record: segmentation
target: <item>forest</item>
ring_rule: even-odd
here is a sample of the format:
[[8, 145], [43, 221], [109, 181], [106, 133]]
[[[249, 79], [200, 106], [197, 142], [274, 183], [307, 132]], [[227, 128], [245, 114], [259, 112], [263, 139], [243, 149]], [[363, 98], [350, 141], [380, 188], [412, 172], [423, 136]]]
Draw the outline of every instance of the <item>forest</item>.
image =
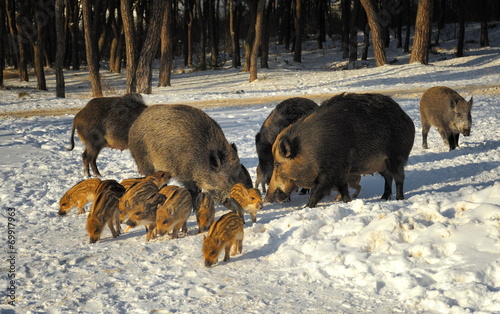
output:
[[[339, 40], [342, 57], [350, 62], [366, 59], [371, 48], [378, 66], [388, 64], [384, 49], [392, 42], [405, 53], [411, 54], [409, 61], [427, 64], [430, 48], [440, 42], [440, 32], [446, 23], [458, 24], [456, 57], [463, 56], [465, 28], [469, 22], [479, 22], [481, 26], [480, 46], [489, 46], [488, 33], [489, 24], [500, 19], [500, 1], [494, 0], [248, 0], [4, 0], [0, 2], [0, 90], [4, 85], [4, 76], [7, 69], [22, 81], [29, 81], [31, 72], [35, 74], [38, 90], [47, 90], [45, 72], [48, 67], [56, 73], [56, 97], [65, 97], [64, 70], [79, 70], [88, 71], [94, 97], [103, 96], [99, 71], [126, 72], [127, 91], [150, 94], [152, 90], [153, 60], [159, 60], [159, 86], [170, 86], [174, 60], [198, 71], [217, 69], [229, 65], [249, 74], [250, 83], [257, 79], [258, 68], [269, 68], [270, 43], [277, 43], [293, 53], [293, 60], [300, 63], [304, 40], [317, 42], [317, 49], [322, 49], [328, 41]], [[361, 32], [363, 41], [357, 42]]]

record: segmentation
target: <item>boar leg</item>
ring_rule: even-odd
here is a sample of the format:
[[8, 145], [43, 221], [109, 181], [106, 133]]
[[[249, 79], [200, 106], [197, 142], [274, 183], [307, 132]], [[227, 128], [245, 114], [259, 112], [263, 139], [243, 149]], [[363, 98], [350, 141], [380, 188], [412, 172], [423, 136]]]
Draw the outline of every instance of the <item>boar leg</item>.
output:
[[225, 247], [224, 249], [225, 253], [223, 261], [225, 262], [229, 261], [230, 257], [230, 253], [232, 246], [233, 248], [234, 242], [235, 241], [228, 243]]
[[[331, 192], [331, 187], [324, 183], [318, 183], [311, 191], [311, 195], [308, 202], [306, 206], [311, 208], [315, 207], [320, 200]], [[346, 182], [344, 182], [344, 183], [338, 186], [337, 187], [337, 188], [342, 196], [343, 202], [347, 202], [351, 201], [349, 194], [348, 187]]]
[[448, 137], [449, 150], [451, 151], [455, 149], [457, 147], [456, 143], [455, 134], [451, 133]]
[[459, 146], [459, 137], [460, 133], [456, 133], [455, 135], [454, 133], [454, 139], [455, 147], [458, 148]]
[[118, 236], [118, 235], [114, 227], [114, 219], [112, 218], [108, 220], [108, 226], [111, 231], [113, 238], [119, 237]]
[[380, 172], [380, 173], [383, 177], [385, 182], [384, 185], [384, 192], [381, 198], [383, 200], [388, 200], [391, 198], [392, 192], [392, 184], [393, 178], [392, 174], [387, 171]]
[[422, 148], [424, 149], [428, 149], [427, 139], [430, 128], [430, 124], [427, 122], [422, 121]]

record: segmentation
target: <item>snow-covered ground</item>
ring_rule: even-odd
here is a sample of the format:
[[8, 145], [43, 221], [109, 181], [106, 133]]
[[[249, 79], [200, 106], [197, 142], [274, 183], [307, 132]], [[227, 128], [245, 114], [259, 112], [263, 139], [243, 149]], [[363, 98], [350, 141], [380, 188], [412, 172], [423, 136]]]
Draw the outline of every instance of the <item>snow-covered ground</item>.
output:
[[[272, 56], [271, 70], [259, 70], [259, 81], [248, 83], [248, 74], [232, 69], [215, 71], [175, 74], [170, 88], [154, 88], [154, 94], [145, 96], [147, 103], [187, 103], [199, 105], [221, 125], [229, 141], [237, 143], [241, 160], [254, 178], [257, 161], [254, 138], [262, 123], [281, 97], [309, 96], [320, 102], [326, 95], [346, 91], [379, 91], [391, 94], [415, 122], [417, 134], [406, 172], [405, 201], [380, 201], [384, 180], [378, 175], [362, 177], [359, 199], [346, 204], [333, 202], [334, 196], [326, 197], [315, 209], [303, 208], [308, 196], [292, 195], [292, 201], [284, 204], [266, 204], [254, 226], [247, 222], [242, 254], [208, 269], [204, 267], [201, 250], [202, 236], [198, 234], [194, 215], [188, 220], [189, 235], [178, 239], [160, 238], [146, 243], [144, 229], [136, 228], [114, 240], [107, 228], [98, 244], [89, 245], [85, 227], [86, 215], [76, 215], [75, 209], [65, 217], [58, 216], [58, 201], [67, 189], [84, 178], [81, 167], [82, 144], [78, 141], [75, 151], [67, 152], [73, 115], [19, 118], [5, 116], [0, 119], [0, 199], [1, 203], [0, 236], [4, 248], [0, 260], [2, 293], [0, 312], [15, 309], [21, 313], [62, 312], [148, 313], [152, 312], [211, 313], [387, 313], [396, 312], [419, 313], [500, 313], [500, 84], [500, 27], [495, 27], [489, 33], [493, 48], [480, 48], [470, 42], [464, 58], [453, 58], [450, 44], [431, 57], [431, 65], [407, 64], [408, 56], [389, 49], [390, 59], [399, 59], [396, 64], [375, 68], [371, 59], [357, 70], [339, 71], [338, 48], [305, 52], [303, 64], [293, 64], [290, 52]], [[429, 150], [422, 151], [418, 105], [422, 90], [438, 84], [455, 88], [466, 98], [474, 97], [472, 135], [461, 139], [461, 148], [449, 153], [434, 128], [429, 135]], [[66, 72], [68, 99], [54, 98], [54, 77], [49, 73], [49, 92], [33, 91], [34, 82], [20, 83], [13, 79], [6, 80], [7, 89], [0, 90], [0, 113], [82, 107], [91, 98], [86, 73]], [[99, 156], [98, 166], [105, 179], [122, 179], [139, 176], [129, 152], [104, 149]], [[124, 76], [102, 72], [110, 93], [123, 93]], [[250, 103], [255, 99], [268, 99], [268, 104], [255, 100], [254, 105], [217, 107], [217, 100], [234, 99], [235, 103]], [[10, 296], [15, 296], [15, 307], [9, 306]], [[218, 205], [217, 217], [226, 211]]]

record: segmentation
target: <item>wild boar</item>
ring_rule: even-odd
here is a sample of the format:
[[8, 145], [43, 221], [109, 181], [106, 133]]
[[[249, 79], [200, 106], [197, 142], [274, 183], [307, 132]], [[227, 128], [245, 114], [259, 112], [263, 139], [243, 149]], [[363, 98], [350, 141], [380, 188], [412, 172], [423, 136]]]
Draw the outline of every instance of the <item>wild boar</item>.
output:
[[205, 267], [210, 267], [218, 262], [218, 258], [221, 251], [225, 250], [224, 260], [225, 262], [229, 261], [231, 248], [233, 248], [231, 255], [235, 255], [242, 252], [242, 244], [244, 237], [244, 223], [242, 218], [236, 213], [229, 212], [220, 217], [210, 228], [207, 236], [204, 236], [203, 241], [202, 251], [204, 258]]
[[428, 89], [423, 95], [420, 102], [420, 110], [422, 129], [422, 145], [423, 149], [428, 149], [427, 138], [431, 125], [437, 128], [446, 146], [448, 146], [450, 151], [458, 147], [459, 137], [460, 133], [466, 136], [470, 136], [470, 132], [472, 123], [471, 112], [473, 101], [472, 96], [468, 102], [455, 91], [447, 87], [441, 86], [437, 86]]
[[244, 220], [243, 213], [243, 209], [251, 214], [252, 223], [256, 223], [256, 216], [257, 212], [263, 208], [263, 204], [261, 194], [259, 190], [255, 188], [246, 188], [242, 183], [238, 183], [233, 186], [230, 193], [231, 201], [231, 207], [232, 211], [238, 213]]
[[187, 221], [191, 213], [193, 201], [191, 195], [187, 189], [181, 187], [171, 186], [177, 188], [173, 188], [167, 197], [166, 201], [158, 209], [156, 213], [156, 231], [159, 236], [172, 232], [171, 238], [177, 238], [180, 228], [187, 236]]
[[97, 178], [93, 178], [81, 181], [76, 184], [65, 193], [60, 200], [59, 205], [59, 209], [58, 213], [61, 217], [65, 215], [72, 209], [78, 206], [78, 214], [86, 213], [84, 207], [87, 203], [95, 201], [96, 196], [96, 192], [97, 188], [101, 182], [101, 180]]
[[269, 184], [273, 170], [274, 161], [272, 151], [272, 146], [276, 138], [281, 131], [301, 118], [308, 115], [318, 107], [316, 103], [310, 99], [299, 97], [295, 97], [283, 101], [274, 108], [266, 119], [255, 137], [256, 148], [259, 161], [256, 172], [257, 174], [255, 184], [255, 189], [262, 185], [262, 192], [266, 193], [266, 184]]
[[89, 243], [95, 243], [99, 240], [105, 224], [107, 224], [114, 238], [120, 234], [120, 229], [118, 205], [119, 200], [125, 191], [123, 187], [114, 180], [106, 180], [101, 182], [97, 190], [99, 191], [96, 199], [93, 203], [88, 216], [86, 226], [89, 236]]
[[89, 166], [91, 167], [95, 176], [101, 176], [96, 164], [97, 157], [102, 149], [102, 148], [107, 147], [123, 150], [128, 148], [128, 134], [130, 127], [135, 120], [143, 111], [147, 107], [144, 102], [140, 94], [127, 94], [121, 97], [103, 97], [91, 99], [84, 108], [74, 116], [70, 139], [71, 145], [67, 150], [71, 151], [74, 147], [74, 134], [76, 129], [80, 139], [85, 146], [85, 149], [82, 155], [84, 172], [90, 178], [90, 171]]
[[307, 207], [313, 207], [334, 188], [338, 190], [344, 202], [350, 202], [347, 180], [349, 176], [378, 172], [384, 177], [385, 183], [382, 199], [386, 200], [391, 197], [393, 178], [396, 183], [396, 200], [404, 200], [403, 185], [405, 177], [404, 169], [414, 142], [415, 128], [412, 120], [401, 108], [398, 104], [389, 97], [378, 94], [344, 94], [333, 97], [325, 102], [306, 118], [291, 125], [280, 133], [273, 146], [275, 165], [266, 200], [272, 202], [285, 200], [296, 187], [312, 188]]
[[213, 199], [209, 193], [200, 193], [197, 197], [195, 203], [194, 209], [198, 226], [198, 233], [200, 233], [208, 231], [210, 227], [213, 223], [215, 218], [215, 208]]
[[172, 176], [190, 191], [195, 200], [199, 190], [211, 193], [215, 200], [223, 205], [228, 199], [231, 187], [237, 182], [241, 166], [237, 152], [227, 140], [220, 126], [202, 110], [186, 105], [155, 105], [147, 108], [132, 125], [129, 134], [129, 144], [130, 150], [141, 174], [148, 175], [160, 170], [169, 172]]

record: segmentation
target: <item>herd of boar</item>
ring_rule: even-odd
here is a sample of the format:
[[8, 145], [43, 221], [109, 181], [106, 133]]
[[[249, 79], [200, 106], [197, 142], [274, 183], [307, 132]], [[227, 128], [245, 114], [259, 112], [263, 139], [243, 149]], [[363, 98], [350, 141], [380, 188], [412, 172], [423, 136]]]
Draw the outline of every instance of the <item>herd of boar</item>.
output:
[[[186, 221], [194, 210], [199, 233], [209, 231], [203, 242], [203, 253], [206, 267], [215, 264], [221, 251], [225, 251], [224, 261], [228, 261], [231, 248], [234, 254], [242, 252], [244, 211], [248, 211], [254, 224], [263, 205], [259, 188], [266, 194], [264, 202], [281, 202], [289, 200], [292, 192], [301, 189], [311, 194], [306, 206], [313, 207], [333, 190], [338, 192], [336, 200], [351, 201], [349, 187], [355, 189], [354, 198], [359, 194], [361, 176], [378, 172], [384, 179], [383, 201], [391, 198], [394, 180], [396, 189], [395, 199], [404, 200], [405, 166], [414, 143], [415, 127], [411, 119], [392, 98], [379, 94], [342, 93], [327, 100], [320, 105], [306, 98], [296, 97], [285, 100], [274, 108], [255, 137], [258, 160], [254, 188], [248, 171], [240, 162], [236, 146], [228, 142], [220, 126], [202, 110], [186, 105], [146, 105], [139, 94], [130, 94], [120, 97], [105, 97], [92, 99], [74, 118], [69, 151], [74, 148], [74, 130], [85, 147], [82, 157], [85, 174], [90, 177], [90, 167], [95, 176], [101, 177], [95, 162], [99, 153], [105, 147], [130, 150], [142, 177], [118, 181], [93, 178], [80, 182], [67, 191], [60, 201], [59, 215], [64, 215], [72, 208], [78, 207], [78, 213], [83, 213], [85, 204], [93, 202], [87, 220], [87, 229], [91, 244], [99, 240], [103, 227], [107, 224], [114, 238], [121, 233], [120, 224], [125, 223], [128, 229], [141, 225], [145, 227], [147, 240], [166, 234], [176, 238], [181, 230], [187, 235]], [[423, 148], [428, 148], [427, 137], [431, 125], [437, 128], [445, 144], [452, 150], [458, 147], [459, 134], [470, 136], [472, 98], [467, 101], [450, 88], [440, 86], [428, 89], [423, 95], [420, 102]], [[214, 222], [216, 202], [232, 210]], [[174, 178], [181, 186], [168, 184]]]

